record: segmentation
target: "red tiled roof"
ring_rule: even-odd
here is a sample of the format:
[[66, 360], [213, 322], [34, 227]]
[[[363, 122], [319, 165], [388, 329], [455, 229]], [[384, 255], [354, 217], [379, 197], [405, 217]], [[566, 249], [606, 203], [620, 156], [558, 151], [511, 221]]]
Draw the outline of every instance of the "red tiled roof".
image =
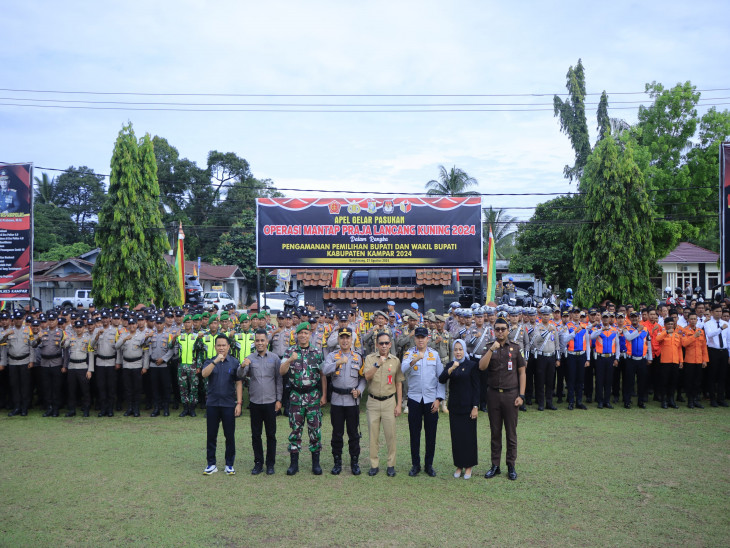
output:
[[42, 272], [47, 270], [51, 268], [56, 265], [59, 261], [33, 261], [33, 269], [34, 273], [37, 272]]
[[681, 242], [678, 246], [665, 257], [657, 262], [662, 263], [716, 263], [719, 258], [719, 254], [712, 251], [687, 242]]
[[390, 299], [423, 299], [424, 295], [423, 288], [419, 286], [401, 286], [397, 287], [385, 286], [380, 287], [368, 287], [338, 288], [324, 287], [323, 292], [323, 298], [326, 300], [349, 300], [353, 299], [364, 300], [375, 300], [382, 301]]
[[451, 285], [452, 272], [451, 269], [442, 268], [440, 269], [416, 269], [417, 284], [421, 285]]
[[[208, 280], [215, 281], [228, 279], [233, 276], [238, 268], [236, 265], [212, 265], [201, 261], [201, 267], [197, 277], [201, 280]], [[197, 269], [197, 261], [185, 261], [185, 271], [186, 275], [193, 275], [194, 269]], [[174, 257], [165, 254], [166, 261], [170, 264], [174, 264]]]
[[[292, 272], [292, 274], [296, 274], [297, 279], [302, 285], [311, 287], [314, 286], [329, 287], [332, 283], [332, 270], [324, 269], [300, 269]], [[416, 269], [417, 285], [450, 285], [452, 273], [451, 269], [443, 268], [434, 268], [430, 269]]]
[[322, 269], [300, 269], [296, 271], [297, 281], [305, 286], [320, 286], [324, 287], [331, 286], [332, 282], [332, 270]]

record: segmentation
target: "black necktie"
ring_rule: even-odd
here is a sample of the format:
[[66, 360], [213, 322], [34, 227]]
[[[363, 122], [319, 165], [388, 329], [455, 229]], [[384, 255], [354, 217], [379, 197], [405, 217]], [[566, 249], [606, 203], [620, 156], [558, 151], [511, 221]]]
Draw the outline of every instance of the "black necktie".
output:
[[[722, 344], [722, 330], [720, 330], [720, 334], [717, 336], [719, 341], [720, 341], [720, 348], [725, 348], [725, 346], [726, 345]], [[718, 329], [720, 326], [720, 322], [719, 320], [714, 320], [718, 323], [717, 324]]]

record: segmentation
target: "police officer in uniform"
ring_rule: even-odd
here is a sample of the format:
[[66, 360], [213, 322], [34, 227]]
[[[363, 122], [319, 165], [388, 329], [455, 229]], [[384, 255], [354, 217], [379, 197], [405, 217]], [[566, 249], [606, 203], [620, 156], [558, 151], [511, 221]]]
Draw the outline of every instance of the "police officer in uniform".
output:
[[[349, 452], [351, 463], [351, 471], [353, 475], [360, 475], [359, 461], [360, 447], [359, 410], [360, 398], [365, 387], [365, 380], [363, 376], [363, 358], [352, 349], [352, 331], [348, 326], [338, 329], [339, 349], [331, 353], [326, 357], [322, 371], [322, 375], [331, 376], [332, 394], [331, 405], [332, 439], [331, 444], [334, 463], [331, 473], [338, 476], [342, 469], [342, 460], [343, 438], [345, 426], [347, 427]], [[378, 331], [384, 333], [388, 331]]]
[[58, 319], [55, 313], [48, 314], [48, 328], [41, 333], [36, 352], [40, 353], [40, 363], [43, 374], [42, 379], [44, 391], [44, 399], [49, 407], [43, 415], [45, 417], [52, 416], [57, 418], [62, 401], [63, 379], [62, 374], [66, 372], [64, 365], [63, 353], [64, 343], [66, 336], [65, 331], [58, 327]]
[[74, 335], [66, 337], [63, 344], [67, 351], [64, 361], [64, 367], [68, 372], [68, 411], [65, 416], [72, 417], [76, 415], [75, 406], [77, 402], [77, 388], [81, 393], [83, 417], [89, 417], [90, 403], [90, 382], [94, 369], [93, 356], [90, 350], [91, 337], [86, 329], [83, 321], [77, 320], [74, 324]]
[[[495, 336], [493, 326], [484, 323], [481, 329], [474, 330], [470, 333], [470, 337], [466, 340], [468, 353], [474, 357], [474, 360], [478, 362], [495, 340]], [[483, 369], [479, 372], [480, 384], [480, 411], [487, 412], [488, 383], [487, 374]], [[490, 311], [494, 311], [493, 307], [486, 307], [480, 311], [486, 315]]]
[[538, 410], [542, 411], [546, 408], [552, 410], [558, 410], [552, 401], [553, 395], [553, 388], [555, 384], [555, 368], [560, 366], [559, 353], [559, 335], [556, 327], [551, 319], [551, 308], [544, 305], [540, 310], [542, 322], [537, 325], [531, 341], [531, 347], [536, 360], [535, 375], [535, 388]]
[[107, 313], [101, 313], [102, 326], [96, 329], [91, 344], [93, 352], [93, 359], [95, 360], [94, 373], [96, 380], [98, 396], [99, 410], [98, 417], [108, 416], [112, 418], [117, 391], [117, 369], [121, 366], [117, 360], [117, 352], [115, 345], [117, 338], [117, 331], [111, 324], [111, 319]]
[[174, 334], [166, 329], [164, 323], [164, 318], [158, 316], [155, 321], [156, 331], [150, 335], [148, 357], [154, 406], [150, 417], [157, 417], [162, 410], [163, 416], [169, 416], [170, 394], [170, 388], [168, 364], [174, 354], [173, 344]]
[[136, 417], [140, 417], [140, 404], [139, 400], [142, 389], [142, 375], [148, 371], [142, 367], [147, 355], [147, 338], [144, 332], [137, 329], [137, 318], [131, 317], [128, 321], [127, 332], [118, 338], [115, 347], [122, 352], [122, 368], [125, 390], [125, 397], [127, 401], [128, 408], [124, 416], [134, 415]]
[[9, 184], [10, 180], [8, 171], [5, 169], [0, 169], [0, 213], [12, 213], [20, 211], [20, 202], [15, 189], [9, 188]]
[[[31, 402], [31, 370], [34, 366], [35, 356], [35, 350], [33, 346], [33, 336], [29, 327], [23, 325], [23, 314], [19, 312], [13, 316], [13, 326], [4, 331], [1, 338], [7, 345], [7, 366], [9, 374], [9, 379], [14, 407], [7, 415], [11, 417], [17, 415], [26, 416]], [[58, 410], [54, 416], [58, 416]]]

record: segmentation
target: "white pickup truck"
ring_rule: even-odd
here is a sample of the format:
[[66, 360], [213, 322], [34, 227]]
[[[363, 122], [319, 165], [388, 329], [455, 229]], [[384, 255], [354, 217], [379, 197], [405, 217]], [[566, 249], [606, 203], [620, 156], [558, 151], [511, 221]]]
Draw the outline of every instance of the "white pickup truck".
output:
[[53, 299], [53, 307], [69, 307], [76, 308], [80, 303], [84, 308], [88, 308], [93, 303], [93, 299], [91, 297], [91, 290], [76, 290], [74, 297], [57, 297]]

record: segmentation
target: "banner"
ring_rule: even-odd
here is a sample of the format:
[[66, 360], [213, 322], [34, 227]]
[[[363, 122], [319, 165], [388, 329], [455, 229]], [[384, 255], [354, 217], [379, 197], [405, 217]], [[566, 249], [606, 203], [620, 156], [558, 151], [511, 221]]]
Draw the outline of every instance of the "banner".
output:
[[720, 143], [720, 257], [723, 285], [730, 285], [730, 219], [728, 219], [728, 213], [730, 213], [730, 143]]
[[0, 299], [30, 299], [32, 295], [33, 222], [32, 217], [33, 190], [32, 183], [32, 164], [0, 164]]
[[482, 267], [481, 197], [409, 197], [402, 198], [257, 198], [257, 267], [262, 268], [293, 267], [347, 268], [352, 266], [407, 267]]

